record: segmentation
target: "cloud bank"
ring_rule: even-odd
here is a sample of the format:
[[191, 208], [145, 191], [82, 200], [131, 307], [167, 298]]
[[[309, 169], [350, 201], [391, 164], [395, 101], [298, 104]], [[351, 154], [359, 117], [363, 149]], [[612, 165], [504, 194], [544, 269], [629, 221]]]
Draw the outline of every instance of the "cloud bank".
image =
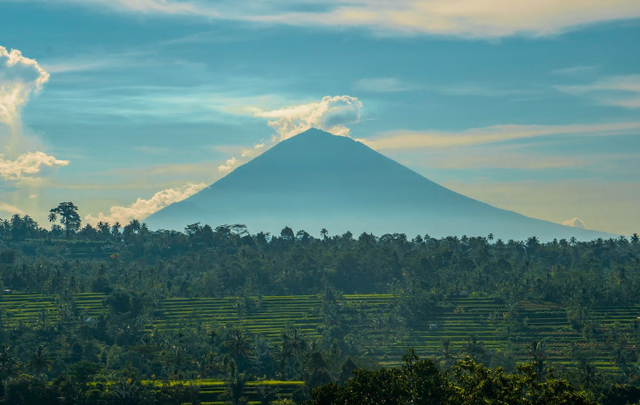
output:
[[[111, 9], [118, 12], [157, 15], [192, 16], [201, 18], [235, 20], [286, 25], [332, 27], [361, 27], [376, 33], [382, 32], [406, 34], [433, 34], [455, 36], [492, 38], [516, 35], [539, 36], [558, 34], [576, 27], [600, 22], [640, 18], [640, 3], [636, 0], [567, 0], [563, 1], [551, 0], [524, 1], [502, 0], [354, 0], [327, 0], [321, 4], [311, 0], [295, 0], [287, 2], [276, 0], [245, 2], [193, 0], [186, 1], [170, 0], [63, 0], [69, 3]], [[46, 0], [31, 0], [41, 2]]]
[[176, 202], [182, 201], [206, 187], [206, 183], [191, 184], [186, 184], [186, 186], [166, 189], [158, 192], [148, 199], [138, 198], [135, 202], [128, 206], [115, 206], [111, 207], [108, 214], [100, 213], [96, 216], [90, 214], [85, 217], [86, 221], [91, 224], [95, 224], [99, 222], [107, 222], [112, 224], [116, 222], [123, 224], [127, 223], [134, 219], [143, 220], [152, 214]]
[[347, 125], [359, 122], [363, 105], [357, 98], [347, 95], [341, 96], [326, 96], [319, 102], [287, 106], [280, 109], [269, 111], [261, 111], [254, 113], [255, 117], [268, 118], [268, 125], [275, 129], [280, 136], [280, 140], [284, 140], [311, 128], [317, 128], [336, 135], [347, 136], [351, 133]]

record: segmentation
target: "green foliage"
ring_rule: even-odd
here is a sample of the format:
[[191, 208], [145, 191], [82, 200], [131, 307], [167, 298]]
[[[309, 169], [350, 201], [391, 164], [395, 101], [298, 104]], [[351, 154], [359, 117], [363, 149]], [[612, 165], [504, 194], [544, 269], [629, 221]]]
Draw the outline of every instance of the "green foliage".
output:
[[[70, 404], [159, 400], [171, 384], [148, 385], [148, 381], [184, 381], [216, 378], [221, 385], [200, 387], [200, 398], [209, 402], [268, 401], [309, 398], [311, 389], [329, 382], [344, 382], [353, 376], [364, 387], [375, 388], [366, 376], [379, 366], [397, 366], [400, 353], [412, 346], [435, 362], [458, 388], [446, 394], [479, 396], [472, 385], [489, 379], [485, 394], [509, 397], [526, 376], [530, 402], [535, 400], [536, 390], [571, 392], [547, 372], [552, 365], [574, 387], [590, 391], [592, 398], [626, 398], [637, 403], [632, 389], [609, 392], [610, 386], [635, 387], [640, 380], [638, 342], [640, 338], [640, 246], [636, 237], [584, 242], [562, 240], [544, 243], [533, 237], [524, 242], [495, 240], [492, 236], [435, 239], [423, 234], [410, 239], [404, 234], [332, 236], [324, 229], [316, 239], [305, 231], [286, 228], [279, 234], [249, 234], [243, 225], [189, 225], [184, 232], [150, 231], [144, 223], [74, 225], [75, 205], [65, 202], [51, 212], [59, 223], [47, 231], [26, 215], [0, 221], [0, 285], [5, 292], [0, 297], [0, 380], [34, 384], [34, 395], [40, 392], [34, 377]], [[427, 397], [433, 393], [402, 385], [377, 394], [379, 399]], [[414, 358], [399, 368], [380, 372], [392, 381], [420, 377], [409, 370], [428, 365]], [[251, 385], [257, 380], [293, 380], [258, 387]], [[516, 372], [516, 364], [531, 362], [531, 372]], [[135, 379], [122, 370], [136, 369]], [[435, 378], [435, 370], [424, 370], [424, 374]]]
[[367, 405], [436, 404], [477, 405], [481, 404], [524, 405], [553, 405], [568, 404], [581, 405], [596, 404], [583, 392], [577, 391], [566, 381], [549, 377], [539, 382], [532, 367], [521, 367], [520, 372], [515, 374], [506, 373], [501, 369], [490, 369], [480, 365], [468, 358], [459, 361], [450, 371], [442, 372], [432, 360], [420, 360], [411, 350], [400, 368], [380, 369], [372, 371], [360, 370], [348, 381], [343, 385], [332, 383], [319, 388], [313, 392], [313, 399], [306, 405]]

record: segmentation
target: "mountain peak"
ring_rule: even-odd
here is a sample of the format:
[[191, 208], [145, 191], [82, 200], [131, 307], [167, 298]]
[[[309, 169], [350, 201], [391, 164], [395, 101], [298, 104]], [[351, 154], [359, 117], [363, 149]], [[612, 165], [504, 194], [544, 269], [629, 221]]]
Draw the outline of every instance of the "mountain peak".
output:
[[282, 142], [285, 142], [295, 140], [301, 141], [302, 140], [312, 141], [314, 140], [318, 141], [320, 140], [327, 141], [339, 139], [352, 139], [347, 137], [333, 134], [322, 130], [317, 128], [310, 128], [291, 137]]
[[534, 235], [543, 240], [576, 237], [580, 239], [593, 239], [607, 234], [574, 228], [531, 218], [509, 211], [503, 210], [464, 196], [439, 185], [349, 137], [337, 136], [315, 128], [311, 128], [282, 142], [232, 172], [209, 187], [181, 202], [173, 204], [149, 217], [147, 221], [152, 228], [179, 229], [196, 222], [206, 223], [213, 226], [238, 223], [247, 225], [250, 231], [279, 233], [285, 226], [313, 233], [325, 227], [335, 234], [350, 231], [354, 234], [365, 232], [381, 235], [387, 233], [404, 233], [410, 236], [429, 234], [433, 236], [473, 236], [493, 234], [498, 238], [522, 240]]

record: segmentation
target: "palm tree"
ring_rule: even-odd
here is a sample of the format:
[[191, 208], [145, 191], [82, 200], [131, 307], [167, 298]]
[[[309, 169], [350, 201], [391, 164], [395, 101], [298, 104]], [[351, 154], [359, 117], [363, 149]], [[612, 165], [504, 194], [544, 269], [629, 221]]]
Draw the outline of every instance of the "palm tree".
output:
[[236, 328], [232, 330], [230, 338], [225, 343], [225, 345], [228, 349], [230, 354], [235, 361], [236, 365], [248, 358], [250, 351], [250, 342], [247, 336], [243, 332], [241, 328]]
[[479, 362], [485, 354], [485, 349], [483, 343], [478, 341], [476, 336], [473, 335], [468, 338], [466, 343], [463, 347], [462, 351], [467, 355], [473, 359], [474, 361]]
[[238, 372], [235, 362], [232, 360], [229, 362], [227, 375], [225, 379], [225, 387], [224, 396], [231, 405], [239, 405], [249, 403], [244, 395], [246, 385], [247, 377], [244, 373]]
[[322, 228], [321, 233], [320, 231], [323, 240], [326, 240], [328, 237], [328, 230], [326, 228]]
[[3, 345], [0, 348], [0, 367], [1, 379], [3, 380], [14, 375], [15, 373], [15, 368], [18, 363], [11, 349], [11, 346]]
[[46, 371], [50, 370], [52, 366], [52, 361], [49, 356], [48, 352], [44, 346], [40, 344], [41, 345], [37, 345], [33, 353], [30, 357], [27, 363], [27, 368], [37, 374], [41, 374]]
[[543, 349], [542, 341], [534, 340], [529, 345], [527, 349], [527, 353], [532, 359], [539, 379], [541, 379], [543, 374], [545, 365], [544, 360], [546, 356]]
[[441, 349], [441, 354], [440, 358], [441, 362], [445, 365], [448, 365], [452, 363], [454, 359], [454, 356], [451, 350], [450, 340], [445, 338], [442, 342]]

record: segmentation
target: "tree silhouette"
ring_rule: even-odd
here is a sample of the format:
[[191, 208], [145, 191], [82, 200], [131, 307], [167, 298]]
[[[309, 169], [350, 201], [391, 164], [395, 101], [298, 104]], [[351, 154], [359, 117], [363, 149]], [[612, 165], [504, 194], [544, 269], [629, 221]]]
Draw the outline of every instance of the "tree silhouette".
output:
[[71, 202], [62, 202], [56, 208], [52, 208], [48, 217], [50, 222], [55, 223], [59, 215], [61, 224], [64, 226], [66, 239], [68, 238], [71, 232], [75, 232], [79, 229], [81, 225], [81, 221], [80, 217], [78, 213], [78, 207]]

